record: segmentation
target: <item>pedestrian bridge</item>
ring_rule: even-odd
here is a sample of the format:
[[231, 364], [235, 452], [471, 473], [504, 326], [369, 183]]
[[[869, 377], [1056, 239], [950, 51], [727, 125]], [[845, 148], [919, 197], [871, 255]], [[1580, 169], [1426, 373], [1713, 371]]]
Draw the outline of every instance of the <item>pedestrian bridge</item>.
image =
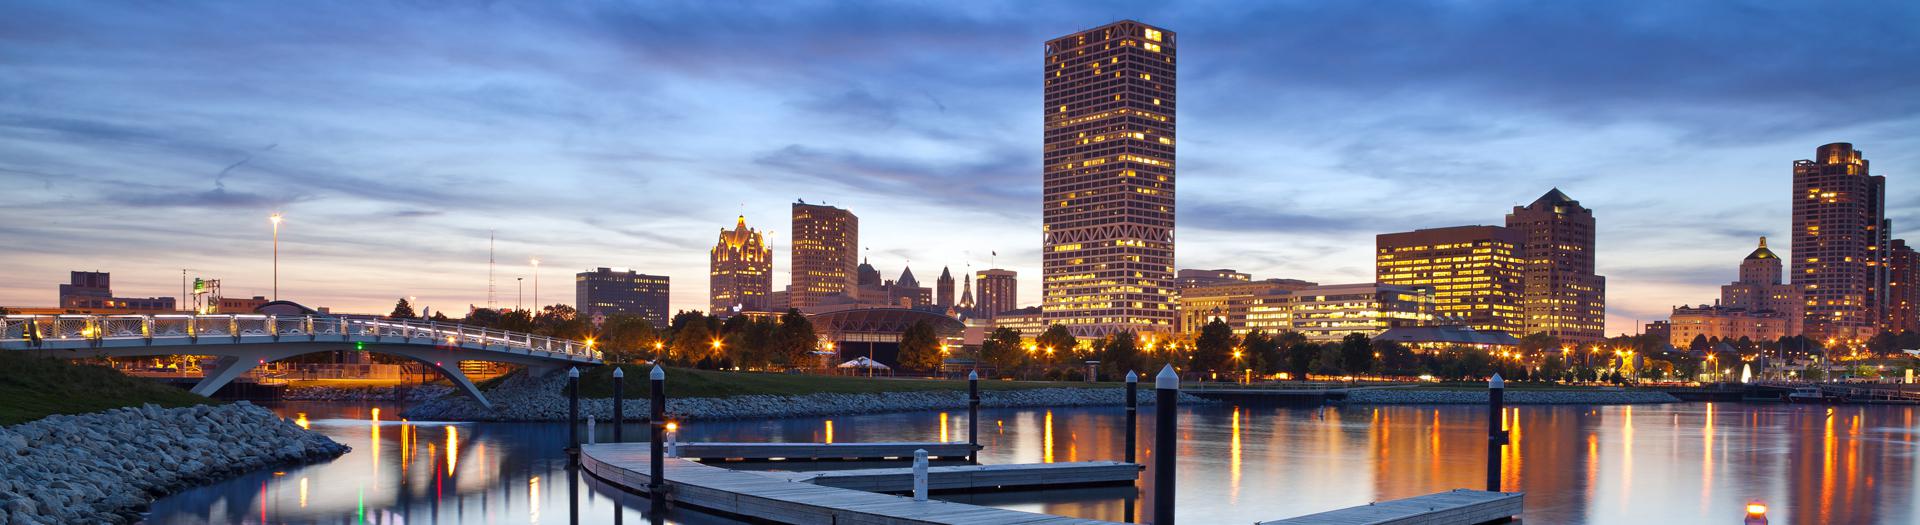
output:
[[222, 358], [191, 391], [207, 396], [258, 365], [316, 352], [358, 350], [410, 358], [433, 368], [484, 405], [491, 405], [458, 367], [459, 360], [491, 361], [525, 366], [534, 374], [566, 366], [602, 364], [601, 356], [591, 343], [502, 330], [428, 321], [316, 315], [285, 316], [265, 315], [179, 315], [13, 315], [0, 318], [0, 351], [18, 351], [59, 358], [114, 358], [156, 355], [208, 355]]

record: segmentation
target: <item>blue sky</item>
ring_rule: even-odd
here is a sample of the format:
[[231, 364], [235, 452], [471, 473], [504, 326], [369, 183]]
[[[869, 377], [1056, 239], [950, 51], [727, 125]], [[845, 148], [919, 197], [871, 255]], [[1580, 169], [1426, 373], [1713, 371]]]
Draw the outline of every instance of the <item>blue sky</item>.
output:
[[603, 265], [671, 275], [675, 308], [705, 306], [707, 249], [737, 214], [774, 233], [777, 287], [786, 283], [788, 206], [796, 198], [848, 207], [862, 217], [862, 245], [890, 277], [909, 261], [923, 281], [949, 266], [1019, 270], [1024, 304], [1038, 301], [1042, 41], [1127, 17], [1179, 33], [1178, 264], [1337, 283], [1370, 280], [1373, 234], [1422, 227], [1492, 223], [1556, 185], [1598, 214], [1600, 272], [1609, 278], [1609, 332], [1665, 316], [1671, 304], [1710, 302], [1758, 236], [1786, 237], [1790, 165], [1824, 142], [1853, 141], [1889, 181], [1889, 212], [1901, 237], [1920, 220], [1920, 8], [1905, 2], [752, 2], [154, 2], [11, 2], [0, 6], [0, 185], [1, 305], [48, 305], [68, 269], [111, 270], [122, 295], [177, 295], [180, 270], [223, 279], [228, 295], [268, 294], [271, 273], [268, 213], [283, 211], [281, 296], [350, 311], [383, 311], [400, 295], [448, 311], [486, 302], [487, 231], [497, 231], [500, 300], [510, 306], [529, 257], [543, 258], [541, 302], [572, 301], [570, 273]]

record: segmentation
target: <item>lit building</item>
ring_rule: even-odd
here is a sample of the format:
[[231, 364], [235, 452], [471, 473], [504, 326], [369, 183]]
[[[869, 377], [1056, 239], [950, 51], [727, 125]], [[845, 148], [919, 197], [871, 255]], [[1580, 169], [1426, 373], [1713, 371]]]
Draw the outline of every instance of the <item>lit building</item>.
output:
[[1739, 268], [1739, 280], [1721, 287], [1720, 306], [1754, 312], [1771, 312], [1781, 314], [1787, 321], [1786, 331], [1790, 334], [1800, 334], [1800, 312], [1802, 308], [1799, 290], [1795, 285], [1783, 283], [1783, 266], [1780, 258], [1769, 249], [1765, 237], [1761, 237], [1757, 248], [1744, 259]]
[[1459, 226], [1378, 235], [1376, 241], [1376, 281], [1383, 284], [1432, 287], [1435, 317], [1457, 321], [1480, 331], [1497, 330], [1513, 334], [1524, 328], [1522, 302], [1525, 293], [1522, 257], [1519, 252], [1527, 237], [1521, 232], [1500, 226]]
[[1889, 277], [1887, 286], [1888, 292], [1887, 320], [1883, 327], [1884, 331], [1896, 333], [1911, 332], [1920, 332], [1920, 255], [1903, 240], [1895, 239], [1888, 256]]
[[767, 310], [769, 296], [772, 292], [772, 255], [761, 233], [746, 226], [742, 215], [733, 230], [721, 230], [718, 241], [710, 254], [710, 314], [724, 317], [736, 312]]
[[1644, 324], [1643, 333], [1663, 341], [1671, 341], [1671, 325], [1669, 321], [1663, 320], [1658, 320]]
[[802, 201], [792, 205], [792, 227], [790, 303], [793, 307], [804, 308], [818, 304], [824, 297], [845, 293], [857, 293], [856, 268], [858, 264], [858, 218], [849, 211], [831, 206], [807, 204]]
[[1507, 332], [1499, 331], [1479, 331], [1467, 326], [1455, 325], [1438, 325], [1436, 326], [1400, 327], [1390, 328], [1372, 338], [1376, 341], [1388, 341], [1395, 342], [1414, 350], [1429, 353], [1439, 352], [1455, 347], [1467, 347], [1490, 351], [1512, 350], [1518, 347], [1519, 340]]
[[[1198, 284], [1181, 287], [1178, 303], [1179, 331], [1183, 333], [1198, 333], [1201, 328], [1215, 319], [1225, 322], [1238, 334], [1246, 334], [1253, 328], [1249, 323], [1250, 309], [1256, 301], [1271, 297], [1284, 297], [1294, 291], [1314, 287], [1316, 283], [1290, 279], [1273, 279], [1258, 281], [1228, 279], [1206, 284]], [[1182, 282], [1189, 282], [1185, 277], [1187, 270], [1181, 270]], [[1270, 331], [1279, 326], [1262, 327]]]
[[1673, 308], [1670, 320], [1670, 344], [1679, 349], [1687, 349], [1695, 337], [1703, 336], [1709, 340], [1716, 339], [1730, 343], [1745, 338], [1755, 343], [1773, 341], [1788, 335], [1788, 318], [1779, 312], [1755, 312], [1737, 308], [1702, 305], [1697, 307], [1681, 306]]
[[1568, 343], [1590, 343], [1605, 340], [1605, 278], [1595, 274], [1595, 220], [1591, 211], [1555, 188], [1526, 206], [1516, 206], [1506, 218], [1506, 226], [1524, 236], [1524, 243], [1517, 252], [1523, 256], [1522, 326], [1519, 334], [1546, 333]]
[[1049, 41], [1045, 45], [1044, 92], [1042, 311], [1047, 321], [1066, 325], [1077, 337], [1099, 336], [1125, 330], [1145, 333], [1174, 331], [1175, 125], [1175, 33], [1127, 19]]
[[944, 312], [945, 308], [933, 304], [933, 290], [920, 285], [909, 267], [905, 269], [897, 280], [882, 280], [878, 271], [869, 263], [863, 262], [855, 269], [856, 287], [846, 293], [838, 293], [817, 298], [814, 305], [802, 308], [807, 314], [851, 307], [880, 308], [902, 308]]
[[978, 289], [973, 298], [975, 316], [984, 319], [994, 319], [1001, 312], [1017, 309], [1017, 272], [1003, 269], [989, 269], [976, 272], [974, 286]]
[[1051, 325], [1043, 317], [1041, 307], [1029, 307], [1006, 310], [998, 313], [1002, 314], [991, 320], [994, 329], [1003, 328], [1010, 328], [1020, 333], [1023, 338], [1032, 339], [1042, 334]]
[[250, 298], [237, 298], [219, 297], [212, 311], [207, 313], [232, 314], [247, 314], [256, 313], [258, 309], [270, 302], [265, 296], [254, 296]]
[[643, 274], [634, 271], [616, 272], [604, 266], [595, 270], [576, 274], [576, 294], [575, 309], [582, 317], [628, 315], [646, 319], [657, 327], [666, 328], [670, 312], [668, 304], [670, 283], [669, 277]]
[[943, 309], [952, 307], [955, 303], [955, 281], [947, 267], [943, 267], [942, 272], [936, 281], [935, 298], [935, 304]]
[[1814, 338], [1864, 339], [1870, 337], [1884, 317], [1880, 309], [1887, 279], [1885, 257], [1891, 249], [1884, 206], [1885, 177], [1869, 175], [1869, 163], [1848, 143], [1832, 143], [1818, 147], [1815, 159], [1794, 161], [1793, 169], [1792, 220], [1792, 281], [1801, 287], [1804, 302], [1803, 333]]
[[58, 304], [62, 310], [84, 313], [170, 313], [177, 310], [177, 299], [172, 297], [135, 298], [114, 296], [111, 290], [110, 272], [70, 271], [70, 283], [58, 285]]
[[1423, 286], [1405, 286], [1371, 283], [1320, 286], [1296, 290], [1287, 295], [1286, 305], [1288, 330], [1301, 334], [1312, 342], [1334, 342], [1352, 334], [1362, 334], [1371, 337], [1391, 328], [1423, 326], [1432, 322], [1434, 305], [1431, 288]]
[[1176, 272], [1176, 287], [1180, 289], [1192, 288], [1198, 286], [1218, 284], [1228, 284], [1238, 282], [1248, 282], [1252, 280], [1250, 274], [1236, 271], [1231, 269], [1214, 269], [1210, 270], [1194, 269], [1181, 269]]

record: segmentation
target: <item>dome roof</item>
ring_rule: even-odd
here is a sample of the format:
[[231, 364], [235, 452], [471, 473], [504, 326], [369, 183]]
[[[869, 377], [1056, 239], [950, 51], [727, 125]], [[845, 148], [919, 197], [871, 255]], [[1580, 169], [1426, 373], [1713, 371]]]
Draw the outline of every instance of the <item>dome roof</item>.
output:
[[1759, 240], [1759, 244], [1757, 248], [1746, 257], [1746, 260], [1779, 259], [1779, 257], [1768, 249], [1766, 239], [1763, 235]]

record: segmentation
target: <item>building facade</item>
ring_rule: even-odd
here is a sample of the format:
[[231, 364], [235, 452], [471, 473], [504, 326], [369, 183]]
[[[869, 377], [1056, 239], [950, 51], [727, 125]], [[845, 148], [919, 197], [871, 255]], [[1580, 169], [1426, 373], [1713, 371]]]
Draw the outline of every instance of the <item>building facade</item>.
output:
[[1049, 323], [1043, 319], [1042, 309], [1038, 307], [1027, 307], [1007, 310], [999, 313], [1003, 314], [991, 320], [994, 329], [1003, 328], [1008, 328], [1020, 333], [1023, 338], [1032, 339], [1042, 334], [1049, 327]]
[[145, 298], [117, 297], [112, 293], [110, 272], [80, 271], [70, 271], [70, 283], [58, 285], [58, 304], [61, 309], [79, 312], [124, 313], [169, 313], [177, 310], [177, 299], [172, 297], [153, 297]]
[[943, 309], [952, 307], [955, 303], [955, 281], [948, 267], [944, 267], [936, 281], [935, 298], [935, 304]]
[[1229, 269], [1181, 269], [1176, 272], [1176, 288], [1185, 289], [1204, 285], [1223, 284], [1229, 284], [1237, 282], [1252, 282], [1250, 274]]
[[1895, 239], [1888, 256], [1889, 277], [1887, 286], [1888, 292], [1887, 320], [1881, 330], [1894, 333], [1920, 332], [1920, 254], [1903, 240]]
[[1433, 291], [1433, 316], [1446, 324], [1463, 324], [1481, 331], [1500, 330], [1514, 335], [1524, 329], [1524, 260], [1520, 252], [1527, 235], [1513, 229], [1497, 226], [1459, 226], [1378, 235], [1376, 241], [1376, 282], [1383, 284], [1432, 287]]
[[1832, 143], [1818, 147], [1815, 158], [1793, 162], [1792, 225], [1792, 281], [1801, 288], [1804, 303], [1803, 332], [1812, 338], [1863, 339], [1871, 337], [1884, 317], [1887, 268], [1885, 258], [1891, 247], [1884, 207], [1885, 177], [1870, 175], [1868, 161], [1850, 143]]
[[1524, 241], [1518, 252], [1524, 260], [1523, 268], [1522, 325], [1519, 334], [1546, 333], [1566, 342], [1580, 344], [1596, 342], [1605, 339], [1605, 278], [1595, 274], [1595, 219], [1591, 211], [1555, 188], [1526, 206], [1516, 206], [1506, 218], [1506, 226], [1524, 235]]
[[1670, 319], [1670, 343], [1677, 349], [1688, 349], [1694, 338], [1703, 336], [1709, 340], [1718, 339], [1725, 342], [1732, 342], [1745, 338], [1756, 343], [1777, 340], [1788, 335], [1788, 321], [1785, 315], [1775, 312], [1755, 312], [1737, 308], [1703, 305], [1695, 307], [1680, 306], [1673, 309]]
[[767, 311], [769, 296], [772, 292], [772, 255], [761, 233], [746, 226], [742, 215], [733, 230], [721, 230], [718, 241], [710, 253], [710, 314], [724, 317], [736, 312]]
[[1091, 337], [1127, 330], [1143, 333], [1174, 331], [1175, 123], [1176, 33], [1128, 19], [1048, 41], [1045, 46], [1044, 89], [1042, 312], [1048, 322], [1066, 325], [1076, 336]]
[[974, 279], [974, 284], [977, 290], [973, 297], [975, 316], [984, 319], [994, 319], [1002, 312], [1018, 309], [1017, 272], [1003, 269], [989, 269], [976, 272]]
[[[1316, 283], [1290, 279], [1271, 279], [1258, 281], [1227, 280], [1184, 287], [1180, 290], [1179, 303], [1179, 332], [1196, 334], [1207, 324], [1216, 319], [1226, 322], [1237, 334], [1243, 335], [1255, 328], [1250, 322], [1251, 309], [1256, 302], [1266, 303], [1269, 298], [1277, 297], [1285, 299], [1287, 295], [1295, 291], [1315, 287]], [[1281, 327], [1268, 325], [1262, 327], [1270, 332]]]
[[792, 207], [791, 283], [788, 290], [790, 303], [794, 308], [804, 308], [818, 304], [824, 297], [844, 293], [857, 293], [858, 240], [858, 218], [848, 210], [830, 206], [796, 202]]
[[1432, 288], [1424, 286], [1407, 286], [1373, 283], [1316, 286], [1289, 290], [1276, 288], [1256, 297], [1248, 306], [1248, 329], [1258, 329], [1270, 333], [1289, 331], [1300, 333], [1312, 342], [1334, 342], [1352, 334], [1362, 334], [1371, 337], [1391, 328], [1425, 326], [1433, 321], [1434, 296]]
[[670, 313], [669, 305], [670, 279], [666, 276], [640, 274], [634, 271], [616, 272], [605, 266], [592, 271], [576, 273], [575, 310], [584, 317], [628, 315], [646, 319], [658, 328], [666, 328]]
[[1786, 331], [1790, 334], [1801, 333], [1801, 294], [1796, 286], [1783, 282], [1783, 265], [1780, 258], [1768, 248], [1766, 237], [1761, 237], [1757, 248], [1744, 259], [1740, 265], [1738, 281], [1721, 286], [1720, 306], [1752, 312], [1763, 312], [1776, 313], [1787, 320]]

